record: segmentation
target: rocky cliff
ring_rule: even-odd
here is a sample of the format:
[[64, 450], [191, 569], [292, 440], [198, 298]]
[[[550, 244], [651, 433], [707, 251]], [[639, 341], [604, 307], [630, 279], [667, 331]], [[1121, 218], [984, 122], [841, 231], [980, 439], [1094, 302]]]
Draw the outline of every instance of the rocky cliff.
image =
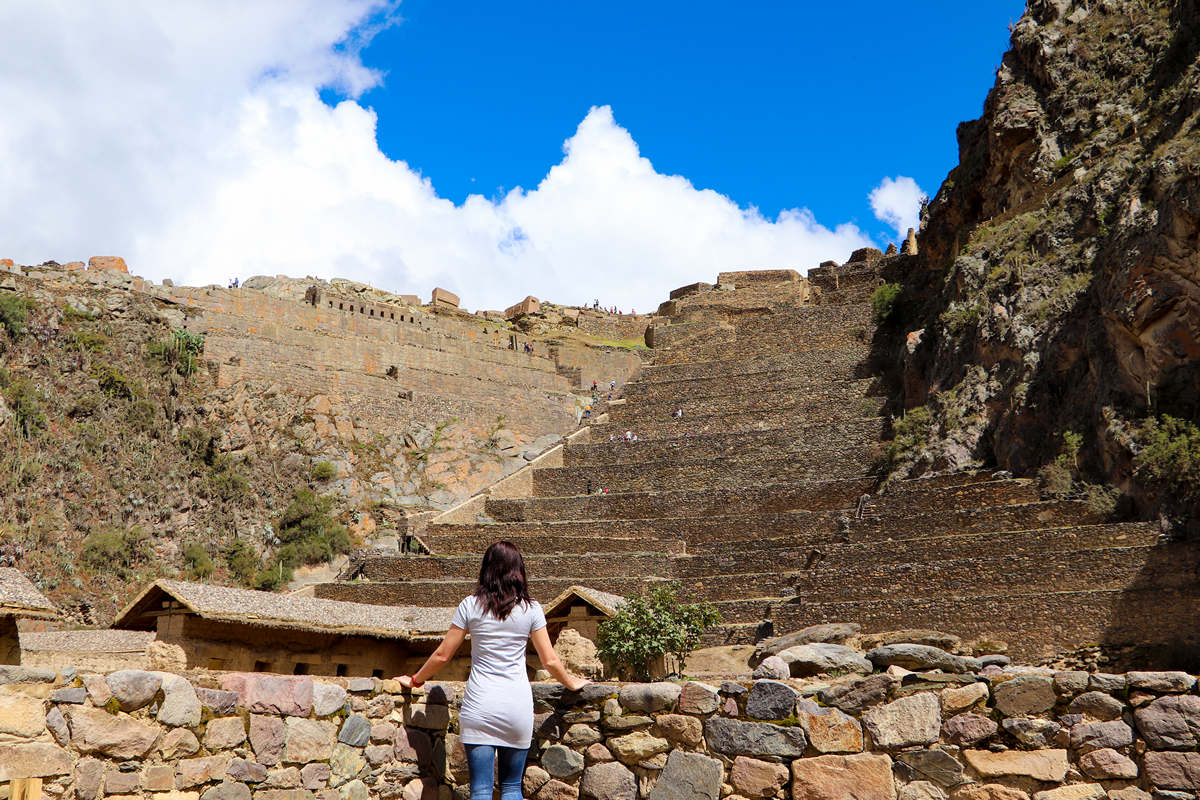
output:
[[1111, 507], [1119, 493], [1144, 513], [1194, 502], [1200, 451], [1200, 381], [1200, 184], [1200, 6], [1193, 0], [1098, 1], [1032, 0], [1018, 23], [981, 117], [958, 127], [960, 159], [924, 212], [919, 256], [892, 261], [893, 301], [878, 296], [879, 313], [888, 319], [876, 343], [907, 416], [896, 425], [906, 444], [893, 452], [898, 470], [912, 474], [982, 463], [1029, 475], [1040, 470], [1049, 490], [1063, 494], [1091, 489], [1092, 497]]

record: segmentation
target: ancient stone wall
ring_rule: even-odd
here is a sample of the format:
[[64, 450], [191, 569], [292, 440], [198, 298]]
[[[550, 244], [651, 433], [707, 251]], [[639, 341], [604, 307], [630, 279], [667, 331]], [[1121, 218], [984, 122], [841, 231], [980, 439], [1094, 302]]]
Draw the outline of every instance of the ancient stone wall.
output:
[[[970, 671], [963, 673], [890, 671], [821, 681], [785, 678], [720, 683], [597, 684], [567, 695], [558, 684], [534, 684], [535, 738], [524, 780], [524, 795], [535, 800], [765, 800], [773, 798], [804, 800], [1142, 800], [1193, 797], [1200, 780], [1200, 706], [1196, 677], [1176, 672], [1112, 674], [1008, 668], [961, 659]], [[0, 667], [0, 786], [6, 797], [148, 800], [465, 800], [467, 770], [456, 718], [463, 684], [431, 684], [409, 695], [395, 681], [229, 673], [172, 674], [128, 670], [107, 675]], [[845, 665], [849, 671], [870, 671], [868, 663]]]

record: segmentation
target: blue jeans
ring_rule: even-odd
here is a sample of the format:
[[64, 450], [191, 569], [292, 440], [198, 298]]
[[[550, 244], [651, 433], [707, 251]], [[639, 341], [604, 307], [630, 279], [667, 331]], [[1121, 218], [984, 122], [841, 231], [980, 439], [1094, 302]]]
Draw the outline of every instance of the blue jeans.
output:
[[498, 761], [499, 767], [500, 800], [523, 800], [522, 783], [528, 749], [520, 749], [500, 746], [464, 744], [470, 776], [470, 800], [493, 800], [493, 784]]

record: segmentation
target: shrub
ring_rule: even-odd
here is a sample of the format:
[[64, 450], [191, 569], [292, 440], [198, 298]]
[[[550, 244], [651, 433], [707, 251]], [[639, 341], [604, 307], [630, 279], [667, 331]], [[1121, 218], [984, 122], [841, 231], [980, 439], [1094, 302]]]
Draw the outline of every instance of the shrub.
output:
[[277, 556], [284, 566], [289, 567], [327, 562], [337, 555], [350, 552], [352, 541], [346, 528], [333, 520], [329, 515], [331, 500], [320, 497], [309, 489], [297, 489], [276, 525], [276, 534], [281, 543]]
[[97, 315], [75, 308], [68, 303], [64, 305], [61, 316], [62, 322], [89, 321], [96, 321]]
[[623, 677], [634, 680], [649, 680], [651, 664], [660, 657], [671, 655], [677, 659], [678, 668], [682, 672], [688, 655], [697, 647], [705, 630], [720, 621], [719, 613], [708, 603], [684, 603], [678, 598], [679, 584], [662, 582], [640, 596], [628, 598], [613, 617], [600, 624], [597, 642], [600, 657]]
[[894, 468], [925, 445], [929, 438], [933, 423], [933, 414], [928, 406], [918, 406], [905, 412], [903, 416], [892, 421], [893, 439], [885, 445], [884, 455], [888, 469]]
[[256, 576], [254, 582], [254, 588], [263, 591], [276, 591], [282, 588], [292, 580], [293, 574], [292, 568], [283, 563], [281, 558], [271, 565], [261, 570]]
[[1192, 422], [1167, 415], [1163, 415], [1157, 419], [1149, 419], [1142, 425], [1140, 438], [1143, 446], [1134, 459], [1135, 474], [1142, 480], [1155, 484], [1189, 498], [1200, 498], [1200, 429]]
[[161, 362], [169, 369], [173, 368], [179, 375], [186, 378], [195, 373], [198, 368], [198, 356], [202, 353], [204, 346], [204, 335], [194, 334], [182, 328], [177, 328], [167, 339], [150, 342], [147, 346], [147, 352], [150, 357]]
[[246, 478], [238, 472], [226, 458], [219, 458], [215, 461], [213, 470], [209, 475], [206, 482], [206, 494], [210, 497], [236, 503], [244, 501], [250, 495], [250, 485]]
[[1090, 511], [1097, 516], [1104, 519], [1111, 518], [1116, 511], [1121, 497], [1120, 491], [1116, 488], [1111, 486], [1089, 485], [1086, 492], [1085, 501]]
[[75, 418], [88, 417], [92, 416], [106, 404], [106, 399], [102, 394], [96, 391], [88, 391], [77, 397], [67, 411], [68, 416]]
[[140, 387], [115, 366], [106, 362], [101, 362], [93, 365], [90, 374], [93, 379], [97, 381], [102, 392], [110, 398], [132, 400], [140, 393]]
[[24, 331], [32, 305], [28, 299], [6, 292], [0, 292], [0, 329], [7, 333], [10, 337], [15, 338], [21, 336]]
[[159, 430], [160, 410], [154, 403], [144, 399], [140, 399], [133, 402], [129, 407], [127, 414], [127, 418], [130, 425], [137, 432], [153, 435]]
[[131, 578], [138, 567], [147, 563], [151, 557], [151, 550], [146, 533], [138, 526], [123, 531], [115, 529], [95, 532], [85, 538], [80, 553], [81, 560], [87, 566], [93, 569], [108, 572], [123, 580]]
[[181, 431], [178, 440], [178, 447], [191, 459], [211, 466], [217, 458], [214, 435], [209, 431], [199, 427], [189, 427]]
[[880, 325], [890, 320], [897, 311], [897, 301], [901, 293], [901, 286], [897, 283], [885, 283], [875, 289], [870, 299], [873, 320], [876, 325]]
[[94, 331], [84, 330], [77, 330], [72, 332], [71, 337], [74, 344], [79, 350], [84, 351], [84, 350], [95, 353], [102, 352], [106, 347], [108, 343], [108, 338], [102, 334]]
[[223, 556], [230, 572], [241, 585], [249, 587], [254, 585], [260, 569], [260, 561], [259, 557], [253, 548], [241, 539], [235, 539], [223, 550]]
[[184, 561], [194, 579], [202, 579], [210, 577], [215, 567], [210, 556], [203, 546], [195, 542], [185, 545], [183, 552]]
[[312, 475], [314, 480], [323, 482], [331, 480], [337, 476], [337, 470], [331, 462], [327, 461], [321, 461], [314, 466]]
[[48, 420], [44, 408], [46, 398], [28, 379], [18, 378], [10, 383], [4, 390], [4, 398], [13, 414], [17, 432], [22, 438], [29, 439], [36, 437], [46, 428]]

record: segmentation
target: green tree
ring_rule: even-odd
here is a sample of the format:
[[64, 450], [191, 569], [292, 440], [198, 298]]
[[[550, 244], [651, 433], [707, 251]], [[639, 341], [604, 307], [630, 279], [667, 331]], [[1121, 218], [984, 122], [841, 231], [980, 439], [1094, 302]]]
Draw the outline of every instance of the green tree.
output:
[[203, 579], [210, 576], [215, 568], [211, 557], [203, 546], [196, 542], [186, 544], [183, 551], [183, 558], [188, 567], [192, 577], [196, 579]]
[[615, 615], [599, 625], [597, 644], [601, 658], [617, 670], [621, 677], [634, 680], [649, 680], [651, 664], [661, 656], [672, 655], [677, 659], [679, 671], [683, 670], [687, 657], [698, 645], [705, 630], [719, 622], [720, 614], [708, 603], [685, 603], [679, 597], [679, 583], [659, 583], [641, 595], [628, 598]]
[[332, 519], [329, 514], [332, 502], [327, 498], [320, 497], [310, 490], [302, 488], [297, 490], [276, 524], [276, 534], [281, 544], [277, 552], [278, 561], [288, 568], [309, 564], [323, 563], [342, 553], [348, 553], [352, 546], [352, 540], [346, 528]]
[[138, 569], [148, 563], [152, 555], [148, 536], [142, 528], [136, 526], [127, 530], [111, 529], [94, 532], [84, 539], [80, 555], [82, 562], [91, 569], [109, 572], [124, 580], [132, 578]]
[[9, 383], [3, 394], [6, 403], [13, 413], [18, 435], [26, 439], [34, 438], [44, 430], [48, 421], [44, 406], [47, 398], [26, 378], [19, 378]]
[[872, 312], [872, 318], [876, 325], [880, 325], [890, 320], [897, 311], [897, 302], [901, 292], [901, 286], [897, 283], [886, 283], [877, 287], [872, 294], [870, 300]]
[[0, 292], [0, 330], [5, 332], [14, 339], [22, 335], [24, 331], [32, 304], [28, 299], [8, 292]]
[[1189, 499], [1200, 499], [1200, 429], [1192, 422], [1167, 415], [1163, 415], [1157, 419], [1150, 419], [1142, 426], [1141, 433], [1142, 446], [1134, 459], [1135, 472], [1138, 478], [1149, 483], [1156, 484]]

